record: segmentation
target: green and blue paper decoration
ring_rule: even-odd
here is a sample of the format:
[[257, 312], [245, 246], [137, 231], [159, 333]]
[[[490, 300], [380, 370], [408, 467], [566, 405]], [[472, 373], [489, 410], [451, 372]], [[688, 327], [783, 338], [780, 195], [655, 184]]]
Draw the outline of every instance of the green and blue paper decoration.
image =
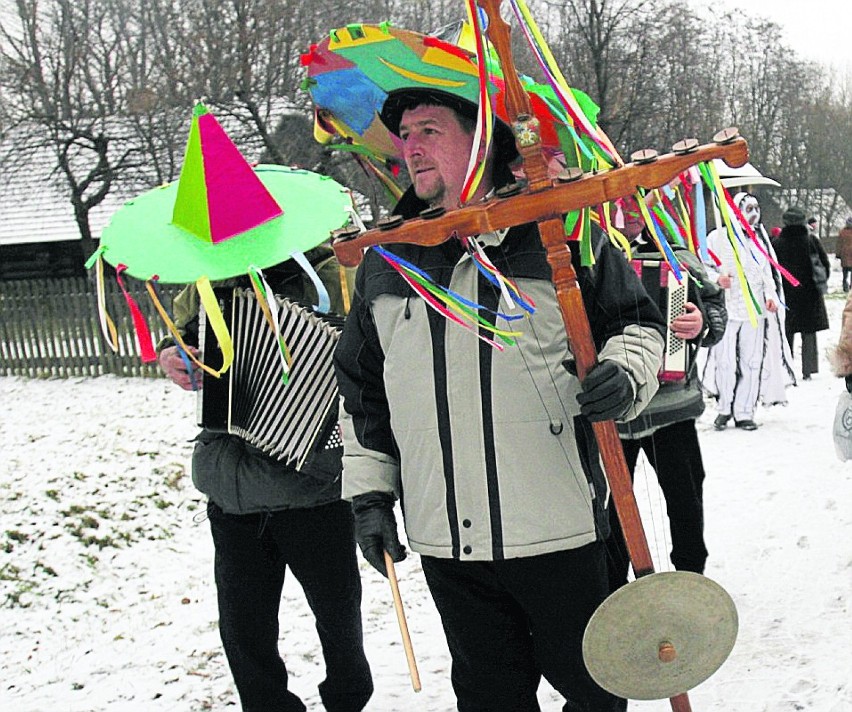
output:
[[[335, 29], [321, 42], [313, 46], [301, 59], [307, 70], [307, 77], [303, 85], [310, 94], [316, 108], [315, 135], [321, 142], [336, 134], [380, 160], [400, 162], [401, 158], [401, 142], [382, 124], [379, 114], [388, 95], [395, 91], [409, 89], [430, 89], [443, 91], [476, 104], [479, 100], [479, 75], [474, 53], [436, 37], [393, 27], [385, 23], [380, 25], [356, 24]], [[537, 115], [544, 118], [541, 137], [545, 146], [559, 145], [552, 114], [539, 96], [530, 93]], [[491, 72], [489, 88], [497, 114], [508, 123], [502, 96], [504, 87], [501, 76]]]
[[[401, 142], [381, 123], [380, 114], [385, 101], [392, 92], [410, 89], [429, 89], [442, 91], [477, 104], [480, 95], [478, 66], [469, 27], [462, 22], [455, 44], [442, 38], [393, 27], [388, 22], [379, 25], [352, 24], [331, 31], [328, 37], [311, 47], [301, 58], [307, 74], [303, 84], [315, 104], [315, 139], [328, 144], [336, 135], [349, 145], [351, 150], [360, 151], [390, 165], [401, 163]], [[566, 90], [576, 108], [574, 115], [564, 108], [552, 86], [535, 82], [523, 75], [521, 79], [540, 125], [542, 147], [551, 154], [561, 152], [570, 158], [576, 151], [575, 143], [585, 136], [571, 117], [576, 114], [586, 126], [595, 124], [598, 108], [586, 95], [575, 89]], [[509, 126], [509, 119], [505, 104], [505, 84], [495, 56], [488, 55], [488, 90], [496, 116]]]

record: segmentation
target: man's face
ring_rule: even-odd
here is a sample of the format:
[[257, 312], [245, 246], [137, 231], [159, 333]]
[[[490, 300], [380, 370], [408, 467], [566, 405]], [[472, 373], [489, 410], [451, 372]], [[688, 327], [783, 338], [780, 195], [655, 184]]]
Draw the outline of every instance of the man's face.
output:
[[622, 211], [624, 218], [624, 234], [629, 240], [633, 240], [641, 233], [644, 226], [644, 218], [643, 218], [636, 200], [633, 196], [627, 196], [622, 201]]
[[467, 169], [474, 134], [466, 132], [453, 109], [443, 106], [420, 105], [403, 113], [399, 131], [403, 144], [403, 156], [417, 196], [432, 206], [442, 206], [449, 210], [457, 208]]
[[761, 212], [760, 207], [756, 198], [752, 196], [746, 196], [740, 203], [739, 208], [745, 219], [752, 228], [756, 227], [760, 221], [761, 217]]

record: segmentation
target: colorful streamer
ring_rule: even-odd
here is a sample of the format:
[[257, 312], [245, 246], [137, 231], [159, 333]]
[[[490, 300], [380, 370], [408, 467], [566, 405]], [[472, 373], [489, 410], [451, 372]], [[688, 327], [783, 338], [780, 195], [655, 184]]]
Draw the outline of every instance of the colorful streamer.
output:
[[[520, 336], [522, 332], [500, 329], [483, 318], [478, 312], [485, 311], [506, 321], [515, 321], [525, 315], [511, 315], [489, 309], [468, 299], [448, 288], [438, 284], [424, 271], [415, 265], [393, 254], [379, 246], [374, 246], [370, 249], [376, 250], [401, 276], [417, 294], [423, 298], [427, 305], [449, 320], [475, 333], [478, 338], [501, 351], [505, 348], [503, 344], [511, 345], [515, 343], [513, 337]], [[501, 276], [508, 288], [514, 289], [515, 297], [519, 304], [532, 313], [533, 305], [515, 285]], [[495, 339], [483, 334], [482, 330], [493, 334]], [[489, 270], [477, 261], [477, 266]]]
[[157, 360], [157, 355], [153, 343], [149, 327], [146, 320], [134, 298], [130, 294], [126, 288], [121, 275], [128, 267], [123, 264], [116, 265], [116, 279], [123, 294], [130, 310], [140, 354], [141, 360], [145, 363], [150, 363]]

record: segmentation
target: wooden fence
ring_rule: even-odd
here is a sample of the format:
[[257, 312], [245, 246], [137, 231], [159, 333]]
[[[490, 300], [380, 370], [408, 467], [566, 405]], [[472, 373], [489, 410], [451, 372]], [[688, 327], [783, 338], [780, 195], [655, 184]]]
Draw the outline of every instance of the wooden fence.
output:
[[[125, 299], [114, 279], [105, 279], [107, 311], [118, 329], [119, 347], [117, 354], [110, 349], [100, 330], [95, 285], [87, 277], [76, 278], [0, 281], [0, 375], [18, 375], [32, 377], [56, 377], [93, 376], [107, 374], [130, 376], [156, 377], [160, 374], [156, 363], [144, 364], [140, 357], [130, 312]], [[142, 284], [133, 280], [126, 280], [127, 288], [146, 317], [155, 344], [165, 333], [165, 328]], [[168, 307], [181, 286], [165, 285], [161, 288], [163, 302]]]

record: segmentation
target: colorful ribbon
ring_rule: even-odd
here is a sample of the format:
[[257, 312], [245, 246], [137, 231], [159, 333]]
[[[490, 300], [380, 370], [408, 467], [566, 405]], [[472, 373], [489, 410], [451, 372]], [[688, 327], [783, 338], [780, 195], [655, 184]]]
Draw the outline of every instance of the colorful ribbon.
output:
[[127, 290], [121, 275], [128, 267], [123, 264], [116, 265], [116, 279], [123, 294], [130, 310], [141, 359], [145, 363], [149, 363], [157, 360], [157, 356], [147, 322], [137, 303]]
[[[485, 311], [507, 321], [513, 321], [521, 318], [525, 315], [511, 315], [489, 309], [468, 299], [448, 288], [438, 284], [424, 271], [415, 265], [391, 253], [378, 245], [371, 248], [377, 251], [417, 294], [423, 298], [427, 305], [447, 319], [475, 333], [478, 338], [499, 350], [504, 350], [503, 344], [511, 345], [515, 343], [513, 337], [520, 336], [522, 332], [500, 329], [483, 318], [478, 312]], [[525, 301], [530, 308], [531, 302], [507, 279], [505, 284], [513, 286], [520, 305]], [[493, 334], [495, 339], [483, 334], [481, 330]]]

